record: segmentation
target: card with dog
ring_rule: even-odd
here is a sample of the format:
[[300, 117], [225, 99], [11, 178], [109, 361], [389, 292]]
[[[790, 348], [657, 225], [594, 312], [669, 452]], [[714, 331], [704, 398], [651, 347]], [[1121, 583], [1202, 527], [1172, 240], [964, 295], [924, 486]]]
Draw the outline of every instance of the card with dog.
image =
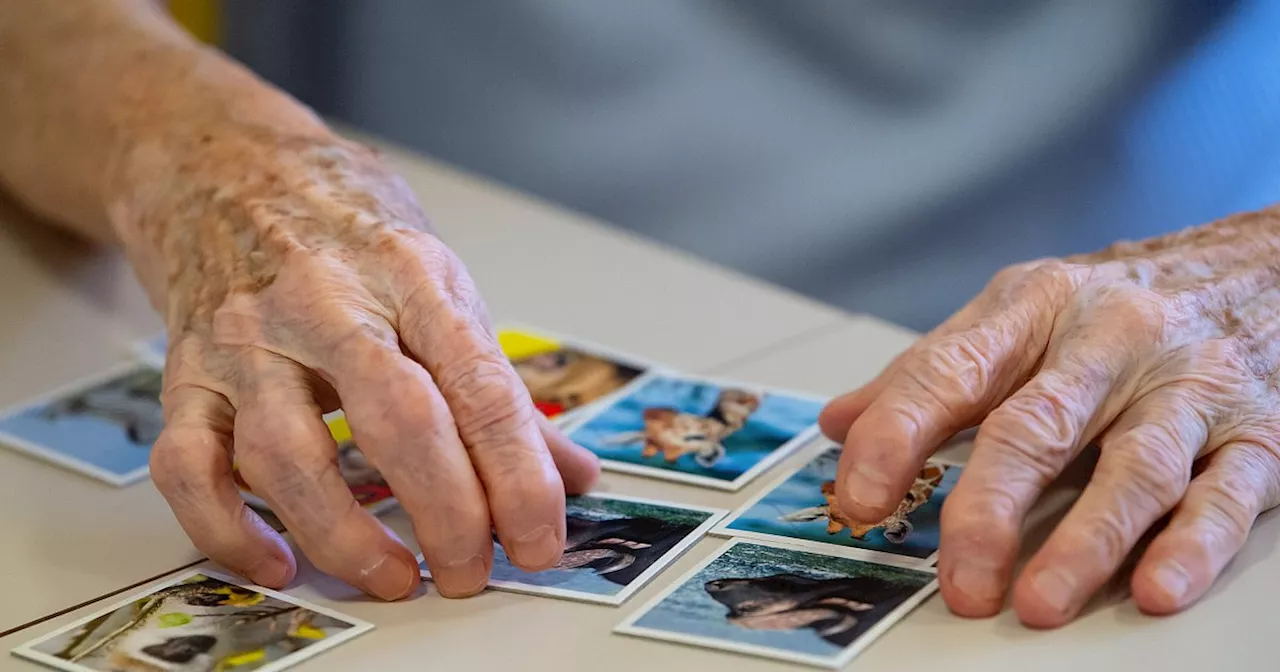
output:
[[817, 443], [820, 451], [811, 461], [779, 479], [716, 526], [712, 534], [776, 541], [824, 552], [830, 552], [885, 562], [915, 561], [924, 565], [933, 565], [938, 551], [941, 507], [961, 474], [962, 466], [930, 461], [921, 469], [903, 500], [892, 514], [873, 524], [853, 522], [841, 511], [834, 490], [841, 447], [819, 437]]
[[[495, 554], [489, 587], [513, 592], [549, 596], [610, 605], [620, 605], [702, 537], [726, 512], [722, 510], [615, 495], [593, 494], [568, 498], [566, 502], [566, 548], [557, 567], [539, 572], [526, 572], [511, 564], [499, 544], [495, 543]], [[423, 577], [430, 578], [430, 573], [420, 556]]]
[[629, 386], [658, 366], [634, 356], [547, 331], [521, 326], [506, 326], [498, 330], [498, 339], [501, 347], [530, 392], [536, 407], [548, 417], [560, 424], [570, 421], [576, 413], [596, 402]]
[[608, 400], [569, 427], [570, 438], [600, 457], [605, 468], [728, 490], [737, 490], [817, 433], [816, 420], [824, 403], [821, 399], [734, 383], [663, 373], [645, 379], [638, 387]]
[[271, 672], [286, 668], [371, 630], [372, 624], [261, 587], [247, 585], [213, 572], [195, 570], [139, 593], [105, 609], [14, 649], [14, 655], [70, 672], [99, 672], [132, 669], [197, 671], [244, 670]]
[[128, 485], [147, 476], [151, 448], [163, 426], [160, 398], [162, 372], [148, 364], [139, 362], [116, 366], [102, 373], [53, 391], [36, 399], [0, 413], [0, 444], [116, 486]]
[[[336, 413], [325, 418], [337, 446], [337, 461], [339, 469], [357, 503], [375, 515], [379, 514], [395, 506], [397, 502], [389, 486], [354, 442], [344, 415]], [[233, 467], [233, 476], [242, 496], [251, 506], [262, 511], [271, 511], [268, 503], [255, 493], [240, 473], [238, 468]]]
[[933, 569], [890, 566], [806, 551], [782, 545], [733, 540], [615, 628], [617, 633], [706, 647], [830, 668], [840, 668], [938, 589]]

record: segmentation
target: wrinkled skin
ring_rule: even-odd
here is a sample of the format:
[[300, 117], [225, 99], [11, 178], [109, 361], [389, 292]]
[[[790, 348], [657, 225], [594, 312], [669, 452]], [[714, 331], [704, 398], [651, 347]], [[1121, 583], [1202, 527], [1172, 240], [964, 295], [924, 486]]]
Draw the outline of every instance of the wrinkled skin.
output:
[[[370, 150], [327, 133], [290, 134], [231, 125], [177, 137], [161, 151], [137, 150], [121, 180], [146, 187], [116, 217], [135, 267], [166, 317], [170, 343], [162, 398], [167, 425], [152, 454], [152, 477], [197, 547], [215, 560], [261, 584], [281, 587], [297, 570], [289, 547], [240, 500], [231, 476], [233, 458], [252, 489], [268, 502], [316, 567], [384, 599], [404, 598], [420, 584], [413, 554], [384, 526], [354, 501], [338, 470], [335, 445], [320, 415], [342, 405], [358, 443], [407, 511], [438, 587], [447, 596], [469, 595], [484, 588], [492, 562], [491, 525], [516, 564], [531, 571], [553, 566], [560, 558], [565, 536], [564, 495], [589, 489], [599, 471], [593, 456], [572, 444], [537, 413], [524, 387], [497, 345], [485, 307], [460, 261], [433, 234], [408, 188]], [[153, 163], [149, 156], [182, 158]]]
[[[1275, 378], [1280, 356], [1280, 213], [1270, 211], [1233, 217], [1203, 227], [1139, 243], [1122, 243], [1095, 254], [1023, 264], [1002, 271], [976, 299], [906, 352], [871, 383], [830, 403], [821, 420], [825, 433], [844, 444], [838, 479], [839, 504], [853, 517], [876, 521], [891, 512], [922, 464], [944, 439], [962, 429], [979, 425], [970, 463], [944, 507], [939, 568], [943, 595], [954, 612], [974, 617], [1000, 610], [1012, 583], [1012, 607], [1029, 626], [1054, 627], [1073, 619], [1159, 518], [1173, 513], [1140, 558], [1131, 581], [1133, 599], [1143, 611], [1160, 614], [1181, 610], [1200, 598], [1244, 542], [1257, 515], [1277, 504], [1280, 493], [1280, 401]], [[1091, 442], [1100, 447], [1100, 460], [1085, 492], [1016, 579], [1013, 575], [1022, 522], [1038, 494]]]

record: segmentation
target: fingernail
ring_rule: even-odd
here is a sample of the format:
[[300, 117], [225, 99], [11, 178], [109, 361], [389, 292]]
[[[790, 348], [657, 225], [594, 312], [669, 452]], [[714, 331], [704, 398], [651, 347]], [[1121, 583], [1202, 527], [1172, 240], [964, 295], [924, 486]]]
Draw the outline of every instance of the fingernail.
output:
[[392, 601], [400, 599], [408, 595], [420, 581], [420, 573], [390, 552], [380, 557], [377, 561], [361, 571], [360, 577], [361, 583], [366, 591], [383, 600]]
[[867, 508], [880, 508], [892, 505], [890, 492], [886, 475], [869, 465], [860, 465], [855, 465], [850, 491], [854, 500], [860, 505]]
[[488, 583], [488, 572], [483, 558], [477, 554], [464, 559], [447, 563], [437, 572], [433, 572], [433, 579], [444, 596], [448, 597], [459, 597], [472, 595], [481, 591]]
[[1032, 587], [1042, 600], [1053, 609], [1061, 613], [1066, 613], [1070, 609], [1078, 583], [1070, 573], [1057, 568], [1047, 568], [1036, 574], [1032, 581]]
[[244, 573], [244, 576], [254, 583], [263, 586], [275, 588], [281, 588], [287, 579], [290, 568], [287, 564], [271, 556], [265, 556], [255, 561]]
[[1004, 587], [1001, 583], [999, 574], [995, 566], [987, 563], [960, 559], [952, 573], [952, 580], [955, 587], [969, 597], [977, 601], [988, 603], [1001, 600], [1004, 594]]
[[1171, 560], [1166, 560], [1154, 570], [1153, 576], [1158, 585], [1176, 602], [1180, 603], [1188, 590], [1191, 578], [1186, 569], [1178, 562]]
[[513, 546], [510, 550], [518, 563], [532, 567], [541, 567], [551, 565], [563, 551], [563, 546], [551, 525], [543, 525], [513, 540]]

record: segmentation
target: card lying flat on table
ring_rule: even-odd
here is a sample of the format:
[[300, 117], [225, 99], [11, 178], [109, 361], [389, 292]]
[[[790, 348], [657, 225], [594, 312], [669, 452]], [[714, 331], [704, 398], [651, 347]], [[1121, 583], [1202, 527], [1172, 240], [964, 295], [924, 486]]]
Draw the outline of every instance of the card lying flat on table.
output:
[[592, 344], [530, 328], [510, 326], [498, 329], [498, 342], [528, 389], [536, 406], [549, 418], [561, 423], [568, 421], [579, 410], [632, 384], [655, 366], [638, 358]]
[[929, 462], [917, 476], [909, 492], [893, 514], [873, 525], [851, 522], [841, 511], [833, 490], [841, 448], [824, 439], [818, 439], [825, 447], [813, 460], [775, 482], [762, 493], [718, 524], [712, 534], [778, 541], [805, 548], [886, 562], [917, 561], [922, 564], [932, 564], [936, 557], [939, 543], [939, 524], [941, 508], [960, 474], [961, 466]]
[[843, 666], [880, 635], [937, 590], [934, 570], [893, 567], [768, 544], [734, 540], [615, 628], [616, 632], [832, 668]]
[[571, 438], [600, 457], [604, 468], [735, 491], [817, 433], [816, 420], [824, 402], [816, 398], [784, 392], [768, 391], [744, 385], [664, 373], [645, 378], [635, 389], [626, 390], [589, 411], [569, 429]]
[[[389, 486], [353, 441], [345, 417], [338, 413], [329, 418], [327, 423], [338, 447], [337, 458], [339, 469], [357, 503], [376, 515], [398, 504]], [[254, 492], [237, 469], [233, 469], [233, 476], [243, 498], [255, 508], [270, 511], [270, 505]]]
[[18, 407], [0, 413], [0, 443], [116, 486], [126, 485], [147, 476], [150, 451], [164, 424], [159, 398], [162, 373], [146, 363], [134, 363], [116, 367], [96, 376], [71, 384]]
[[[567, 533], [565, 550], [558, 567], [540, 572], [525, 572], [510, 563], [500, 545], [496, 544], [490, 587], [520, 593], [550, 596], [611, 605], [621, 604], [695, 543], [726, 511], [612, 495], [595, 494], [568, 498], [566, 502]], [[419, 557], [423, 577], [431, 575]]]
[[130, 669], [199, 671], [250, 670], [269, 672], [283, 669], [370, 630], [371, 624], [264, 588], [245, 585], [211, 572], [194, 571], [135, 595], [108, 608], [14, 649], [15, 655], [71, 672], [99, 672]]

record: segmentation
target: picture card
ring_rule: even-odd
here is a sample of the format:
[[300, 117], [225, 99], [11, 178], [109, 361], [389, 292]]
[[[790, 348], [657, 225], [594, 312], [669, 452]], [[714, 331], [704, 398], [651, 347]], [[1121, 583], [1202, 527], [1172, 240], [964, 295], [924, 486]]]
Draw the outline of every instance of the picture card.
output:
[[197, 570], [142, 592], [68, 626], [16, 648], [14, 655], [70, 672], [99, 672], [133, 669], [209, 672], [228, 670], [252, 670], [270, 672], [286, 668], [371, 630], [372, 624], [260, 587], [247, 585], [213, 572]]
[[733, 540], [615, 628], [618, 633], [832, 668], [844, 666], [895, 623], [930, 596], [937, 588], [936, 574], [929, 568], [906, 568], [805, 551], [782, 545]]
[[509, 326], [498, 329], [499, 344], [529, 391], [535, 405], [544, 415], [558, 423], [567, 422], [580, 410], [631, 385], [656, 366], [641, 359], [600, 346], [546, 331], [522, 326]]
[[164, 425], [160, 401], [162, 372], [143, 361], [114, 367], [105, 372], [63, 387], [34, 400], [0, 413], [0, 444], [116, 486], [128, 485], [147, 476], [151, 449]]
[[[566, 503], [566, 548], [557, 567], [539, 572], [527, 572], [512, 565], [499, 543], [494, 544], [495, 555], [489, 587], [505, 591], [562, 598], [611, 605], [620, 605], [681, 555], [708, 531], [726, 512], [722, 510], [615, 495], [594, 494], [567, 498]], [[425, 578], [431, 578], [425, 563], [419, 556], [420, 567]]]
[[659, 372], [590, 411], [569, 429], [570, 438], [597, 455], [606, 469], [650, 476], [726, 490], [736, 490], [817, 434], [816, 420], [825, 401], [817, 398], [741, 384]]
[[935, 562], [939, 545], [941, 507], [961, 474], [962, 466], [929, 461], [917, 475], [909, 491], [894, 512], [875, 524], [864, 524], [850, 520], [841, 510], [834, 491], [841, 447], [819, 438], [822, 448], [812, 460], [776, 481], [757, 496], [717, 525], [712, 534], [782, 542], [810, 549], [887, 562], [907, 560], [929, 565]]
[[[397, 503], [390, 487], [354, 442], [344, 415], [334, 414], [327, 419], [327, 424], [337, 445], [337, 459], [339, 470], [357, 503], [375, 515], [394, 507]], [[238, 468], [233, 468], [233, 476], [242, 497], [253, 507], [262, 511], [270, 511], [270, 505], [253, 491], [240, 473]]]

